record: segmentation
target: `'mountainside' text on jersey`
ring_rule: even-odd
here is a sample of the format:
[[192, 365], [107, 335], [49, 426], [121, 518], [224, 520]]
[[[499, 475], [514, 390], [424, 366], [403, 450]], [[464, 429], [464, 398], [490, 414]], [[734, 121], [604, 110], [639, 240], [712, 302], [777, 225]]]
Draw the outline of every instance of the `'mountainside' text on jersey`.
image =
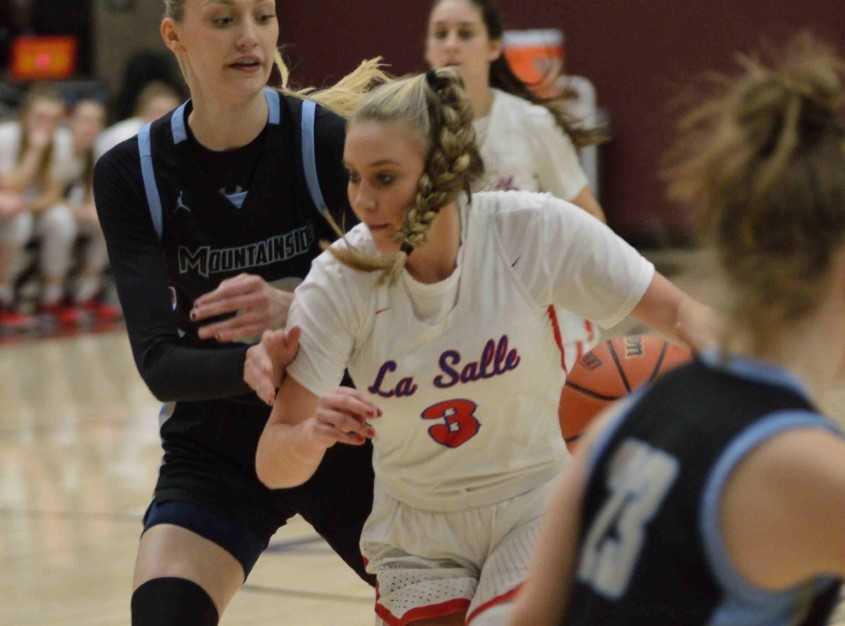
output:
[[751, 585], [731, 563], [719, 521], [721, 495], [734, 467], [767, 439], [795, 428], [835, 428], [813, 408], [796, 379], [782, 371], [751, 361], [736, 358], [722, 364], [715, 355], [706, 354], [702, 359], [668, 374], [625, 409], [598, 439], [592, 452], [571, 594], [563, 626], [658, 626], [809, 626], [825, 624], [837, 596], [840, 580], [819, 577], [787, 591], [771, 592]]

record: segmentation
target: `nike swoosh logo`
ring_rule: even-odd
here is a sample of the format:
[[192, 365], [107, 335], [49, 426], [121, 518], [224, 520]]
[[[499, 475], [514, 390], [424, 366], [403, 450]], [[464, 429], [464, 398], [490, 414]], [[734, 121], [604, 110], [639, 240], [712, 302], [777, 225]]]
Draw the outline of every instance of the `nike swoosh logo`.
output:
[[380, 309], [375, 312], [375, 315], [378, 315], [390, 309], [392, 307], [385, 307], [387, 308]]

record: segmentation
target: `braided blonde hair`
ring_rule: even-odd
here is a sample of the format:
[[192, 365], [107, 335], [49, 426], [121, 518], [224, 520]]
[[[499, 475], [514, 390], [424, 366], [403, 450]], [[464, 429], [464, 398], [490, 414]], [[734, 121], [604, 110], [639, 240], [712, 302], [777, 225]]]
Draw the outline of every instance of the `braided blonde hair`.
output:
[[[725, 326], [747, 332], [760, 353], [777, 333], [815, 309], [830, 283], [832, 262], [845, 241], [845, 126], [842, 115], [845, 100], [845, 65], [833, 50], [807, 35], [799, 35], [770, 61], [748, 56], [739, 58], [742, 71], [736, 78], [716, 77], [715, 92], [683, 119], [677, 148], [668, 155], [672, 165], [667, 170], [670, 195], [699, 208], [702, 225], [717, 250], [720, 264], [733, 289], [732, 324]], [[734, 338], [724, 338], [727, 349]]]
[[390, 257], [366, 255], [349, 245], [329, 248], [333, 255], [346, 265], [365, 272], [384, 271], [383, 280], [394, 281], [402, 270], [409, 254], [427, 241], [428, 233], [441, 208], [454, 201], [463, 190], [469, 196], [470, 185], [483, 174], [483, 164], [476, 145], [471, 105], [464, 92], [462, 80], [454, 69], [439, 69], [423, 74], [396, 80], [383, 85], [369, 93], [351, 118], [350, 123], [369, 121], [384, 123], [402, 122], [423, 138], [425, 147], [424, 170], [418, 182], [414, 201], [407, 211], [403, 225], [397, 235], [400, 251]]

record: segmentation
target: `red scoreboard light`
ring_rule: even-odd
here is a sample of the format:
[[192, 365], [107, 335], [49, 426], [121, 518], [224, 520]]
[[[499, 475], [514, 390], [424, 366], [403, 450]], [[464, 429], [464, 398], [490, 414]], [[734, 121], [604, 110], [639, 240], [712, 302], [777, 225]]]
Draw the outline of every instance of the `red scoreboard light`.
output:
[[11, 65], [11, 77], [15, 80], [25, 81], [40, 80], [61, 80], [69, 78], [76, 70], [78, 43], [77, 38], [73, 36], [23, 36], [15, 39], [12, 44]]

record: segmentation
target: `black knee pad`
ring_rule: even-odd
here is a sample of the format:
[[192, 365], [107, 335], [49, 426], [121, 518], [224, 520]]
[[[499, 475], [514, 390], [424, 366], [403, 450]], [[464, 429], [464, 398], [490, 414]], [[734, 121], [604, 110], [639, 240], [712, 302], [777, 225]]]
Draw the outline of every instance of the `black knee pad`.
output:
[[218, 611], [208, 593], [194, 582], [180, 578], [156, 578], [144, 583], [133, 593], [131, 601], [132, 626], [217, 626], [219, 621]]

